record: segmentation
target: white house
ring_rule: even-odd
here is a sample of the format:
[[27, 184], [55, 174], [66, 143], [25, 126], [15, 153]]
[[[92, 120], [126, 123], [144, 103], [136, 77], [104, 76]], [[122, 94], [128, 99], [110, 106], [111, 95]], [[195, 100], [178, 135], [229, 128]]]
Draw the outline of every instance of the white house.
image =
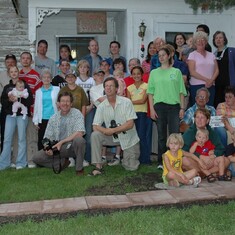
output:
[[[0, 51], [0, 67], [3, 67], [4, 56], [8, 53], [15, 53], [18, 57], [21, 52], [27, 48], [34, 54], [36, 43], [41, 39], [46, 39], [49, 44], [48, 56], [54, 59], [58, 59], [58, 49], [60, 44], [65, 43], [70, 45], [74, 53], [78, 59], [83, 55], [87, 53], [87, 46], [90, 38], [96, 38], [100, 46], [100, 50], [99, 54], [104, 57], [109, 55], [108, 45], [111, 40], [118, 40], [121, 44], [121, 54], [129, 59], [132, 57], [140, 57], [141, 51], [140, 52], [141, 39], [138, 35], [140, 23], [143, 21], [147, 27], [144, 41], [145, 49], [148, 43], [158, 36], [164, 37], [171, 40], [175, 32], [193, 33], [198, 24], [207, 24], [210, 28], [210, 43], [212, 46], [212, 35], [217, 30], [222, 30], [226, 33], [229, 42], [229, 46], [235, 46], [235, 40], [234, 36], [235, 28], [235, 20], [234, 7], [219, 13], [201, 13], [200, 8], [196, 15], [187, 3], [183, 0], [167, 0], [163, 1], [159, 0], [121, 0], [117, 1], [111, 0], [39, 0], [0, 0], [1, 35], [0, 42], [2, 47]], [[15, 14], [17, 19], [17, 24], [14, 20], [13, 13], [9, 11], [9, 4], [12, 8], [14, 2], [19, 14]], [[22, 25], [23, 20], [29, 23], [27, 27]], [[23, 37], [22, 29], [26, 29], [26, 36]], [[97, 12], [105, 14], [97, 17]], [[13, 39], [16, 42], [12, 43]]]
[[[66, 42], [70, 43], [72, 47], [74, 47], [78, 57], [80, 52], [76, 50], [76, 42], [84, 55], [87, 47], [86, 40], [90, 37], [94, 37], [98, 40], [100, 47], [100, 55], [104, 56], [108, 56], [108, 43], [113, 40], [117, 40], [122, 44], [121, 54], [128, 58], [135, 57], [140, 57], [140, 49], [141, 39], [138, 35], [140, 23], [143, 21], [147, 27], [144, 42], [145, 46], [157, 36], [172, 38], [175, 32], [184, 32], [193, 33], [198, 24], [207, 24], [210, 28], [210, 43], [212, 46], [212, 36], [215, 31], [220, 30], [224, 31], [227, 35], [230, 46], [235, 46], [235, 40], [234, 36], [235, 28], [235, 20], [234, 7], [221, 13], [201, 13], [200, 9], [196, 15], [187, 3], [183, 0], [167, 0], [163, 1], [159, 0], [120, 0], [116, 1], [112, 0], [85, 0], [57, 0], [53, 1], [43, 0], [28, 0], [28, 5], [29, 39], [31, 46], [31, 50], [33, 50], [32, 46], [40, 39], [46, 39], [49, 44], [49, 48], [48, 55], [54, 59], [58, 58], [58, 51], [59, 43]], [[78, 31], [79, 20], [85, 20], [85, 22], [89, 20], [86, 16], [80, 17], [81, 13], [98, 12], [100, 11], [106, 13], [107, 32], [103, 27], [100, 28], [106, 32], [102, 33], [92, 32], [92, 24], [97, 24], [96, 20], [91, 21], [91, 32], [89, 33]]]

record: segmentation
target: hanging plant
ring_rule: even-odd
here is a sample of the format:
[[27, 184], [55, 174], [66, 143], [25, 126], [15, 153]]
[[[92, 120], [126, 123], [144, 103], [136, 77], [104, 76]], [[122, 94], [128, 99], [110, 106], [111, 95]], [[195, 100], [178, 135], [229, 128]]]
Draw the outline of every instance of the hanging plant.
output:
[[195, 13], [197, 13], [199, 8], [200, 10], [201, 8], [202, 13], [209, 12], [207, 11], [214, 12], [221, 12], [225, 9], [227, 9], [231, 7], [235, 6], [235, 0], [185, 0], [185, 3], [189, 4]]

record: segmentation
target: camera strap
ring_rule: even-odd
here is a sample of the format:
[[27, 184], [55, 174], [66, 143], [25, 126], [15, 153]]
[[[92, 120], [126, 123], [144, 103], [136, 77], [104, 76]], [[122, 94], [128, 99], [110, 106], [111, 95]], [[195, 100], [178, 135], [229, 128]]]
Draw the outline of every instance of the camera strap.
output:
[[54, 173], [56, 174], [60, 174], [62, 170], [61, 159], [60, 153], [59, 156], [58, 155], [59, 158], [59, 167], [58, 171], [55, 167], [55, 163], [54, 165], [55, 160], [55, 156], [53, 153], [53, 159], [52, 168]]

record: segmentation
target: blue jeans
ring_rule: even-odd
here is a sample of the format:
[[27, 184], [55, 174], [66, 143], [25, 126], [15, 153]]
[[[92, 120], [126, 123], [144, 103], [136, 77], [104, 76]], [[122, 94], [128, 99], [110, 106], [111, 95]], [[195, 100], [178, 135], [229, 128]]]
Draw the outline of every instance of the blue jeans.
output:
[[[195, 99], [197, 90], [203, 87], [205, 87], [205, 85], [190, 85], [190, 106], [193, 106], [195, 103]], [[207, 104], [211, 106], [215, 105], [214, 104], [215, 90], [215, 86], [213, 85], [209, 88], [207, 88], [210, 93], [210, 95], [209, 100]]]
[[0, 170], [2, 170], [9, 167], [11, 163], [11, 149], [13, 136], [17, 125], [18, 133], [18, 153], [16, 161], [16, 167], [26, 167], [27, 163], [27, 159], [26, 134], [26, 130], [28, 122], [28, 117], [24, 120], [23, 121], [22, 116], [11, 117], [11, 115], [7, 115], [5, 125], [4, 141], [4, 145], [3, 150], [0, 157]]
[[215, 127], [214, 129], [215, 131], [218, 135], [220, 139], [220, 140], [224, 147], [228, 146], [227, 145], [227, 133], [225, 128], [223, 127]]
[[230, 164], [228, 169], [232, 172], [232, 176], [235, 177], [235, 163], [230, 163]]
[[180, 106], [179, 104], [173, 105], [162, 103], [156, 103], [154, 106], [155, 112], [157, 113], [158, 117], [156, 123], [157, 123], [158, 139], [158, 163], [162, 165], [162, 156], [167, 150], [166, 144], [167, 140], [167, 126], [168, 128], [169, 134], [175, 133], [179, 133], [179, 125], [180, 121], [179, 116]]
[[140, 157], [139, 159], [140, 163], [146, 164], [150, 164], [150, 157], [147, 140], [147, 114], [144, 112], [138, 112], [136, 113], [138, 118], [136, 119], [135, 120], [135, 124], [138, 135], [140, 139]]
[[84, 159], [89, 162], [91, 162], [91, 134], [93, 130], [93, 125], [92, 125], [96, 109], [97, 108], [94, 108], [86, 115], [85, 120], [85, 126], [86, 132], [85, 136], [86, 144], [85, 157]]

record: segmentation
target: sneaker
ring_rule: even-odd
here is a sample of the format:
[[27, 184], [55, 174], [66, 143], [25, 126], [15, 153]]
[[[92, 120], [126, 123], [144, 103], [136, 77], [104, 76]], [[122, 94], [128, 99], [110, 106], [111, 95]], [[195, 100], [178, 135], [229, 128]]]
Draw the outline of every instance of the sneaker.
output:
[[163, 165], [161, 164], [160, 163], [157, 167], [157, 169], [163, 170]]
[[195, 188], [198, 187], [198, 186], [201, 182], [201, 177], [199, 176], [197, 176], [193, 178], [193, 185]]
[[114, 157], [113, 161], [112, 161], [109, 163], [108, 164], [109, 166], [113, 166], [121, 164], [120, 163], [120, 159], [116, 157]]
[[70, 164], [69, 163], [68, 167], [74, 167], [75, 165], [75, 159], [73, 158], [69, 158]]
[[83, 167], [86, 167], [90, 165], [88, 161], [84, 160], [83, 161]]
[[13, 163], [11, 163], [10, 168], [16, 168], [16, 165]]
[[106, 163], [107, 161], [106, 157], [102, 156], [101, 160], [102, 164]]
[[23, 166], [16, 166], [16, 170], [20, 170], [24, 168]]
[[28, 168], [36, 168], [36, 164], [32, 163], [30, 164], [28, 164]]

